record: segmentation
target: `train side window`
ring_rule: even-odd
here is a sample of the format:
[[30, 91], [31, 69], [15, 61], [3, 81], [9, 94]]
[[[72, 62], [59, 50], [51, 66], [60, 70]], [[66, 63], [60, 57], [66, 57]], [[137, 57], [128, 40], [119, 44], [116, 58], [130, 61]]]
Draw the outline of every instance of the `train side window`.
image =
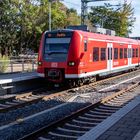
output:
[[131, 48], [128, 48], [128, 58], [131, 58], [132, 57], [131, 52], [132, 51]]
[[110, 60], [109, 49], [108, 47], [108, 60]]
[[127, 58], [127, 48], [124, 48], [124, 58]]
[[102, 61], [106, 60], [106, 48], [101, 48], [101, 56], [100, 54], [101, 58], [101, 62]]
[[123, 48], [120, 48], [120, 59], [123, 59]]
[[133, 55], [132, 55], [134, 59], [135, 55], [135, 49], [133, 49]]
[[118, 48], [114, 48], [114, 59], [118, 59]]
[[94, 62], [99, 61], [99, 48], [95, 47], [94, 49], [93, 47], [93, 60]]
[[136, 57], [138, 57], [138, 49], [136, 49]]
[[108, 60], [112, 60], [112, 48], [108, 48]]
[[87, 49], [87, 40], [84, 40], [84, 50], [86, 53]]

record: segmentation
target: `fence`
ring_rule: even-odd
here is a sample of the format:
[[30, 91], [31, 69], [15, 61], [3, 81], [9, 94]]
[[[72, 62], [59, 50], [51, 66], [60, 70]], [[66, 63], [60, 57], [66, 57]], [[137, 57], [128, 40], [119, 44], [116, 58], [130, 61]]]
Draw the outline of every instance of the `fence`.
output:
[[30, 59], [26, 58], [28, 59], [18, 59], [4, 60], [0, 60], [0, 73], [6, 73], [21, 72], [28, 72], [35, 71], [37, 68], [37, 59]]

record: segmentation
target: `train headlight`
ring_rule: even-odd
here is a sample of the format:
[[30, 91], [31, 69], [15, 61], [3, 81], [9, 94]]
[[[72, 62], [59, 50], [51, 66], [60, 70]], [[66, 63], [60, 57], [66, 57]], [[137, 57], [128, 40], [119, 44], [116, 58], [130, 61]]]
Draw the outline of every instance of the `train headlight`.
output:
[[72, 61], [67, 63], [69, 64], [67, 65], [71, 66], [75, 66], [75, 62]]
[[42, 64], [42, 62], [40, 61], [38, 61], [38, 65], [41, 66]]

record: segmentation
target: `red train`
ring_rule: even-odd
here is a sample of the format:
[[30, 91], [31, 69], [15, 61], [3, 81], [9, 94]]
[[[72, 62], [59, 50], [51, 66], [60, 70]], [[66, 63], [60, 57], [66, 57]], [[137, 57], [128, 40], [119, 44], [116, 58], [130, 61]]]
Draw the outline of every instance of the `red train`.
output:
[[38, 68], [37, 70], [40, 76], [47, 78], [50, 81], [57, 83], [65, 82], [65, 81], [74, 85], [78, 84], [78, 85], [83, 83], [88, 80], [95, 80], [98, 75], [104, 75], [133, 68], [139, 66], [140, 60], [140, 41], [134, 40], [132, 39], [113, 36], [99, 34], [88, 32], [77, 30], [70, 30], [67, 29], [63, 30], [58, 30], [49, 32], [45, 32], [42, 36], [39, 52], [38, 63]]

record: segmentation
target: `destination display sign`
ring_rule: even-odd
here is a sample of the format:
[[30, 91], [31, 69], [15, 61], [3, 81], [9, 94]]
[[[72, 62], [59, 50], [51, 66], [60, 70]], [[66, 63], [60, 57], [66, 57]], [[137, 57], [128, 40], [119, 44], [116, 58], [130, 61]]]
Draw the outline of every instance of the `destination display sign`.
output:
[[54, 32], [56, 33], [52, 32], [48, 32], [47, 34], [46, 32], [46, 37], [49, 38], [64, 38], [71, 37], [73, 32]]

